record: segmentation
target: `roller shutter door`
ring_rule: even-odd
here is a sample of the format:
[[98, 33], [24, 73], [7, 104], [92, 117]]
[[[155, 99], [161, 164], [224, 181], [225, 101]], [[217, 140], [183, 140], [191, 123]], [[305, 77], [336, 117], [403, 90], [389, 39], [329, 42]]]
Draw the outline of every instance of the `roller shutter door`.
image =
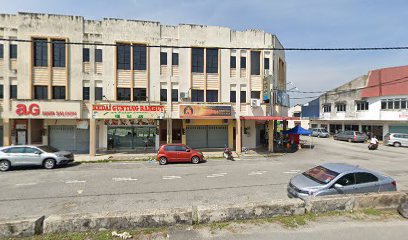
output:
[[186, 135], [187, 145], [193, 148], [223, 148], [228, 142], [228, 126], [187, 126], [187, 130]]
[[[50, 145], [59, 149], [68, 151], [76, 153], [89, 153], [89, 135], [90, 137], [89, 129], [79, 129], [75, 126], [65, 125], [59, 126], [49, 126], [49, 143]], [[97, 137], [96, 145], [98, 146], [98, 141], [99, 137]], [[97, 127], [97, 136], [99, 136], [98, 132], [99, 132]]]
[[407, 133], [408, 135], [408, 126], [389, 126], [389, 133]]

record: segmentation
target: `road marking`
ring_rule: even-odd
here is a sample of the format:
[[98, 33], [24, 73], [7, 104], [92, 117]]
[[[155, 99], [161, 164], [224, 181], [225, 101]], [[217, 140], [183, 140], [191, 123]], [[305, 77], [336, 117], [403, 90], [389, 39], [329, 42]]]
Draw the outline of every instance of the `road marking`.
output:
[[251, 175], [249, 176], [253, 175], [261, 175], [267, 172], [268, 171], [253, 171], [247, 175]]
[[77, 190], [78, 195], [79, 194], [82, 194], [83, 192], [83, 190]]
[[124, 165], [139, 165], [143, 163], [137, 162], [121, 162], [119, 163], [115, 163], [113, 164]]
[[207, 176], [207, 178], [214, 178], [219, 177], [223, 177], [228, 173], [215, 173], [217, 174], [212, 174]]
[[133, 178], [129, 177], [127, 178], [112, 178], [112, 180], [117, 182], [122, 181], [137, 181], [138, 179]]
[[179, 179], [182, 177], [178, 176], [163, 176], [162, 179], [164, 180], [168, 180]]
[[299, 172], [289, 171], [287, 172], [283, 172], [286, 174], [297, 174]]
[[16, 186], [30, 186], [38, 184], [36, 183], [20, 183], [16, 184]]
[[86, 181], [82, 180], [69, 180], [71, 181], [67, 181], [64, 183], [69, 184], [82, 183], [86, 183]]

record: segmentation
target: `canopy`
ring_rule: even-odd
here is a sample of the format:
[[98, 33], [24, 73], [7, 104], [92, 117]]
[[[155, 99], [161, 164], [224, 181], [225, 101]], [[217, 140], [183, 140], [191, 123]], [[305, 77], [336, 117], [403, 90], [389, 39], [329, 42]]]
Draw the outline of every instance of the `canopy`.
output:
[[311, 135], [312, 131], [307, 130], [303, 128], [299, 125], [298, 125], [293, 128], [289, 130], [288, 130], [281, 132], [284, 134], [294, 134], [307, 135]]

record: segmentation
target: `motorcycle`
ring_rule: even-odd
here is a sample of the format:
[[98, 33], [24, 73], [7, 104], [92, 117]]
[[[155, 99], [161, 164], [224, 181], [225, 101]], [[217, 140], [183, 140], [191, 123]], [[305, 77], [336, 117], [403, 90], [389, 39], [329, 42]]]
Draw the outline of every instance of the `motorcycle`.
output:
[[229, 147], [225, 146], [223, 154], [224, 156], [227, 160], [231, 160], [234, 161], [234, 159], [232, 153], [228, 148]]
[[368, 145], [368, 149], [370, 150], [374, 150], [378, 149], [378, 144], [371, 143]]

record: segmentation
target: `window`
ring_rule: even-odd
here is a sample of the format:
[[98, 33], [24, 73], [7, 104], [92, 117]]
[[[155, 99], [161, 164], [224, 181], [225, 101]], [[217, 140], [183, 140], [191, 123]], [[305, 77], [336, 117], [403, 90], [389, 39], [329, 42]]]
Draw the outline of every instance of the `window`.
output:
[[355, 178], [353, 173], [349, 173], [351, 174], [347, 174], [342, 177], [338, 180], [337, 181], [336, 183], [341, 185], [343, 186], [354, 185], [355, 183]]
[[260, 91], [251, 91], [251, 99], [260, 99]]
[[382, 99], [381, 102], [381, 109], [383, 110], [387, 109], [387, 100], [386, 99]]
[[406, 109], [407, 107], [407, 99], [401, 99], [401, 109]]
[[10, 85], [10, 99], [17, 99], [17, 85]]
[[102, 100], [103, 98], [103, 88], [101, 87], [95, 87], [95, 100]]
[[52, 40], [53, 58], [53, 67], [65, 67], [65, 41], [63, 40], [54, 40], [53, 42]]
[[204, 102], [204, 91], [202, 90], [192, 90], [191, 97], [191, 101], [194, 102]]
[[2, 85], [0, 85], [0, 99], [3, 99], [4, 97], [4, 86]]
[[231, 103], [235, 103], [236, 101], [236, 91], [230, 91], [230, 101]]
[[393, 101], [392, 99], [388, 99], [387, 104], [387, 109], [394, 109], [393, 104], [394, 106]]
[[201, 73], [203, 73], [204, 63], [204, 49], [202, 48], [192, 48], [192, 72]]
[[400, 109], [400, 99], [394, 99], [394, 109]]
[[53, 99], [65, 99], [66, 95], [65, 97], [65, 86], [53, 86]]
[[133, 65], [134, 70], [146, 70], [147, 62], [147, 56], [146, 58], [147, 50], [146, 45], [133, 45], [133, 56], [134, 60]]
[[246, 103], [246, 91], [241, 91], [240, 94], [240, 102], [242, 103]]
[[90, 60], [90, 49], [88, 48], [83, 48], [83, 62], [89, 62]]
[[344, 103], [340, 103], [336, 104], [336, 111], [339, 112], [345, 112], [346, 110], [346, 104]]
[[187, 148], [183, 146], [176, 146], [176, 151], [185, 152], [186, 152]]
[[89, 100], [90, 98], [90, 88], [88, 87], [83, 87], [83, 100]]
[[218, 102], [218, 90], [207, 90], [206, 93], [206, 102]]
[[46, 86], [34, 86], [34, 98], [37, 99], [48, 99], [48, 87]]
[[172, 89], [172, 102], [178, 102], [178, 89]]
[[179, 54], [177, 53], [172, 53], [172, 65], [174, 66], [178, 66], [179, 64]]
[[7, 148], [7, 153], [24, 153], [24, 147], [13, 147], [8, 149]]
[[95, 62], [102, 62], [103, 60], [103, 53], [102, 49], [95, 49]]
[[164, 102], [167, 101], [167, 89], [160, 89], [160, 101]]
[[243, 57], [243, 55], [240, 59], [240, 68], [245, 69], [246, 69], [246, 57]]
[[130, 70], [130, 45], [118, 45], [117, 48], [117, 69], [128, 70]]
[[231, 69], [235, 69], [236, 67], [236, 56], [230, 56], [230, 67]]
[[165, 145], [165, 150], [166, 152], [177, 151], [176, 148], [177, 150], [176, 146], [172, 145], [167, 145], [166, 147]]
[[134, 88], [133, 91], [133, 100], [136, 101], [147, 101], [147, 95], [146, 88]]
[[258, 51], [251, 51], [251, 75], [260, 75], [260, 52]]
[[13, 59], [17, 59], [17, 45], [15, 44], [10, 44], [10, 58]]
[[0, 44], [0, 59], [4, 58], [4, 48], [3, 44]]
[[360, 172], [355, 174], [356, 182], [356, 184], [360, 184], [373, 182], [377, 182], [378, 180], [378, 178], [374, 175], [370, 173], [364, 172]]
[[160, 52], [160, 65], [163, 66], [167, 65], [167, 53], [165, 52]]
[[38, 152], [40, 151], [34, 148], [28, 147], [24, 147], [24, 153], [29, 153], [34, 154]]
[[265, 70], [269, 70], [270, 68], [269, 63], [270, 65], [270, 59], [268, 58], [264, 58], [264, 68]]
[[34, 66], [48, 66], [47, 44], [47, 40], [43, 39], [35, 39], [34, 42]]
[[368, 110], [369, 108], [369, 103], [366, 101], [357, 101], [356, 103], [357, 111], [361, 111]]
[[218, 49], [212, 49], [208, 48], [206, 51], [206, 72], [209, 73], [218, 73]]
[[117, 88], [117, 100], [120, 101], [126, 101], [124, 100], [130, 101], [130, 88]]
[[323, 112], [331, 112], [331, 104], [324, 104], [323, 107]]

